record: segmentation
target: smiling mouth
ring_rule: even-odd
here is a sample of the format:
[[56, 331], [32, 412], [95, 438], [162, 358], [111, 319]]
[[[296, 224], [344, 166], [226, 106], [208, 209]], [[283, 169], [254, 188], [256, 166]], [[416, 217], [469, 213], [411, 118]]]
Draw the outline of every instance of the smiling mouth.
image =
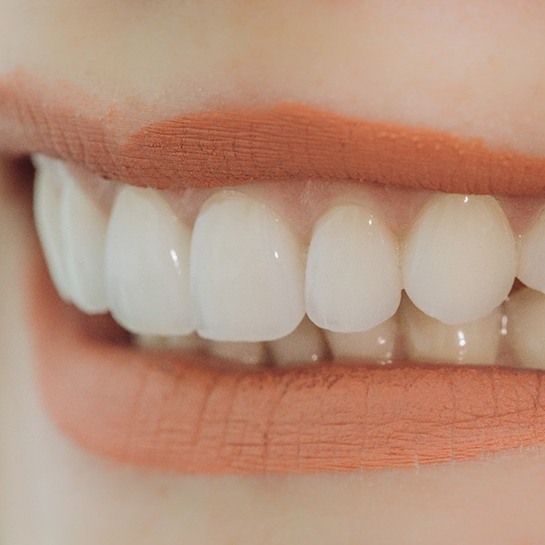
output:
[[[519, 367], [542, 366], [541, 346], [531, 340], [542, 337], [543, 319], [527, 320], [528, 314], [539, 317], [545, 302], [545, 272], [543, 264], [545, 225], [541, 199], [532, 199], [521, 213], [520, 199], [484, 196], [393, 190], [380, 185], [295, 183], [251, 184], [239, 188], [169, 191], [141, 188], [105, 180], [59, 160], [36, 155], [35, 217], [52, 278], [63, 299], [89, 314], [111, 314], [140, 347], [209, 354], [251, 366], [276, 366], [297, 365], [343, 358], [387, 364], [396, 361], [423, 361], [474, 364], [506, 364]], [[509, 296], [516, 277], [527, 285]]]
[[[312, 157], [331, 152], [328, 165], [354, 151], [365, 136], [387, 155], [405, 149], [395, 165], [379, 162], [387, 184], [373, 183], [375, 166], [353, 161], [346, 167], [346, 182], [326, 173], [309, 182], [310, 157], [279, 164], [275, 154], [272, 168], [257, 160], [258, 168], [242, 177], [236, 151], [222, 155], [226, 186], [221, 188], [217, 155], [199, 154], [198, 163], [213, 169], [193, 179], [197, 187], [177, 178], [185, 163], [176, 163], [176, 148], [187, 159], [194, 151], [191, 134], [203, 134], [203, 117], [188, 116], [167, 122], [169, 138], [161, 168], [147, 155], [158, 151], [148, 138], [136, 156], [137, 169], [127, 165], [127, 147], [100, 154], [109, 141], [94, 141], [94, 149], [71, 147], [48, 115], [46, 132], [34, 114], [28, 150], [14, 137], [10, 151], [39, 151], [61, 159], [36, 154], [35, 215], [50, 274], [61, 296], [55, 294], [42, 266], [35, 267], [31, 293], [31, 321], [35, 336], [39, 377], [46, 406], [57, 423], [82, 446], [120, 461], [188, 473], [316, 472], [407, 466], [463, 459], [545, 443], [542, 378], [545, 295], [543, 199], [529, 193], [539, 192], [544, 161], [510, 152], [495, 152], [480, 144], [429, 131], [354, 121], [293, 105], [285, 109], [221, 114], [238, 141], [248, 142], [248, 115], [285, 122], [286, 111], [295, 131], [327, 118], [334, 138], [312, 140]], [[276, 183], [235, 184], [252, 180], [265, 167]], [[486, 196], [489, 187], [522, 196]], [[277, 133], [259, 149], [278, 149]], [[340, 134], [357, 135], [329, 150]], [[160, 126], [151, 126], [140, 133], [161, 134]], [[123, 174], [112, 182], [99, 175]], [[424, 148], [414, 170], [408, 167]], [[209, 139], [218, 150], [221, 136]], [[392, 180], [413, 188], [392, 187]]]

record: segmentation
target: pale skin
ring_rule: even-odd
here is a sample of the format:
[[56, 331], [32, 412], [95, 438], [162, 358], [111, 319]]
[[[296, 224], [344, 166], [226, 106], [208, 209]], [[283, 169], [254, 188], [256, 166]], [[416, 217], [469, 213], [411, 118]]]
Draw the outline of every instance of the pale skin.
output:
[[[95, 101], [78, 106], [98, 116], [112, 107], [123, 109], [139, 103], [142, 117], [148, 121], [207, 108], [299, 102], [355, 117], [429, 127], [462, 136], [478, 136], [491, 144], [545, 156], [545, 2], [367, 2], [363, 1], [233, 2], [147, 2], [71, 0], [0, 0], [0, 78], [19, 69], [50, 86], [63, 81]], [[121, 466], [79, 449], [56, 429], [40, 405], [32, 373], [33, 356], [24, 319], [25, 287], [21, 273], [33, 240], [29, 207], [8, 191], [9, 169], [2, 167], [0, 203], [0, 347], [0, 542], [8, 544], [70, 545], [74, 544], [131, 545], [325, 544], [407, 545], [412, 544], [518, 545], [545, 542], [545, 451], [507, 453], [475, 462], [358, 473], [245, 477], [223, 476], [185, 476]]]

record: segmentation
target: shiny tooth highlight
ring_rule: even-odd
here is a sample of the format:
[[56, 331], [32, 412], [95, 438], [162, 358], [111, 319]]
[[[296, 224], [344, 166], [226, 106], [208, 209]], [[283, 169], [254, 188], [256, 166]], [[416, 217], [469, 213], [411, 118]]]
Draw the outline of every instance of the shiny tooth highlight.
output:
[[514, 238], [502, 209], [493, 197], [438, 194], [431, 198], [417, 217], [405, 239], [402, 256], [403, 285], [410, 298], [423, 312], [447, 324], [463, 323], [475, 320], [488, 314], [506, 298], [512, 286], [517, 266], [517, 258]]
[[304, 266], [303, 251], [295, 236], [276, 213], [264, 204], [240, 192], [227, 190], [217, 193], [203, 206], [194, 226], [191, 254], [191, 289], [197, 316], [197, 332], [204, 338], [226, 341], [262, 341], [278, 339], [291, 333], [301, 321], [304, 315]]
[[37, 231], [52, 280], [63, 301], [70, 302], [70, 287], [68, 277], [65, 268], [64, 248], [62, 243], [60, 213], [62, 191], [64, 178], [63, 171], [66, 167], [61, 161], [37, 155], [32, 158], [36, 169], [34, 188], [34, 214]]
[[545, 210], [543, 210], [537, 219], [531, 226], [528, 231], [521, 236], [519, 251], [519, 266], [517, 276], [525, 285], [541, 292], [545, 294]]
[[479, 364], [489, 364], [496, 361], [501, 340], [502, 313], [498, 307], [492, 313], [484, 317], [468, 323], [457, 325], [447, 325], [425, 314], [416, 307], [410, 300], [406, 299], [400, 307], [405, 341], [405, 348], [409, 358], [421, 361], [448, 363]]
[[399, 305], [401, 293], [401, 273], [399, 265], [396, 240], [380, 219], [368, 209], [360, 205], [344, 205], [333, 208], [320, 219], [314, 230], [308, 253], [306, 273], [306, 310], [310, 319], [321, 328], [337, 332], [352, 332], [369, 330], [391, 317]]
[[123, 186], [116, 198], [108, 227], [106, 246], [106, 275], [108, 302], [112, 314], [119, 323], [132, 333], [152, 335], [186, 335], [194, 330], [195, 324], [189, 289], [189, 260], [190, 231], [177, 218], [167, 203], [156, 190]]
[[274, 365], [279, 367], [313, 363], [326, 359], [329, 353], [328, 347], [321, 330], [317, 327], [306, 317], [297, 328], [290, 334], [278, 340], [269, 342], [267, 346], [267, 350], [271, 361]]
[[60, 206], [60, 217], [61, 237], [64, 253], [64, 268], [70, 288], [71, 298], [74, 304], [88, 314], [105, 313], [108, 309], [105, 279], [105, 265], [104, 261], [107, 220], [106, 212], [95, 203], [68, 171], [65, 167], [64, 170], [63, 190]]
[[508, 336], [513, 350], [525, 367], [545, 369], [545, 295], [532, 289], [524, 288], [519, 290], [511, 296], [505, 306], [509, 317]]
[[325, 332], [329, 347], [335, 359], [360, 359], [382, 363], [390, 363], [398, 357], [397, 343], [398, 337], [398, 321], [396, 315], [372, 329], [367, 331], [351, 333], [339, 333], [328, 331]]

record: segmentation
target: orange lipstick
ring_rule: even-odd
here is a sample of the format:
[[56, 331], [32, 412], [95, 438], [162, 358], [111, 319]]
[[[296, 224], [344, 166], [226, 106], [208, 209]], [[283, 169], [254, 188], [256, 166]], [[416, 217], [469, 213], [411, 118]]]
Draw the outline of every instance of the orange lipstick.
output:
[[[409, 361], [390, 366], [362, 365], [357, 367], [328, 362], [315, 367], [245, 372], [218, 368], [214, 361], [190, 355], [145, 353], [91, 333], [81, 314], [59, 301], [42, 265], [32, 269], [29, 322], [34, 333], [39, 380], [45, 403], [55, 421], [82, 446], [122, 462], [186, 473], [237, 473], [349, 471], [364, 468], [386, 468], [475, 459], [483, 455], [545, 444], [544, 382], [541, 371], [490, 367], [423, 366]], [[7, 152], [21, 155], [38, 152], [70, 160], [97, 174], [131, 183], [161, 188], [239, 184], [254, 181], [315, 180], [373, 182], [454, 192], [530, 195], [545, 190], [545, 159], [506, 150], [492, 149], [478, 139], [465, 139], [435, 131], [347, 118], [300, 105], [286, 104], [259, 110], [229, 110], [196, 113], [148, 124], [122, 135], [123, 127], [135, 125], [128, 112], [116, 111], [104, 120], [86, 117], [70, 106], [45, 102], [28, 88], [8, 82], [0, 83], [0, 147]]]

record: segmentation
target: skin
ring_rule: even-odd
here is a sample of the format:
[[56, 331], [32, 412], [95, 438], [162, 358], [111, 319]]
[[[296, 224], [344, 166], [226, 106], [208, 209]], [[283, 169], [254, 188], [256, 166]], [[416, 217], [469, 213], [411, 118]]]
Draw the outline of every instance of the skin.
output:
[[[209, 107], [274, 104], [279, 101], [298, 101], [356, 117], [435, 128], [463, 136], [479, 136], [492, 145], [545, 156], [545, 2], [337, 2], [321, 0], [292, 2], [146, 2], [71, 0], [0, 0], [0, 78], [20, 68], [48, 86], [68, 82], [71, 90], [65, 98], [87, 114], [100, 115], [112, 108], [128, 108], [137, 103], [148, 122]], [[24, 314], [26, 289], [22, 274], [33, 239], [28, 207], [8, 182], [12, 174], [5, 160], [0, 170], [0, 276], [10, 281], [0, 283], [0, 540], [8, 545], [38, 544], [165, 545], [291, 544], [414, 544], [518, 545], [545, 542], [545, 453], [540, 449], [515, 452], [474, 462], [338, 475], [184, 477], [116, 465], [80, 450], [57, 431], [41, 407], [32, 372], [33, 358]]]

